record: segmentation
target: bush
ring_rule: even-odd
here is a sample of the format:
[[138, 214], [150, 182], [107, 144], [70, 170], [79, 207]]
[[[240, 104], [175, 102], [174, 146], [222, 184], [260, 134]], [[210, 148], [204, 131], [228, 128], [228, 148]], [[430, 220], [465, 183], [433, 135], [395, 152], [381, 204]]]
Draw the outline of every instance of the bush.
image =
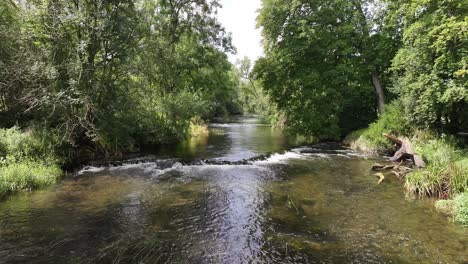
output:
[[399, 134], [405, 135], [410, 132], [410, 126], [403, 113], [401, 105], [397, 100], [385, 106], [385, 113], [381, 115], [377, 121], [369, 125], [368, 128], [359, 130], [352, 133], [345, 139], [345, 143], [349, 143], [352, 147], [365, 152], [376, 152], [380, 153], [385, 152], [392, 148], [392, 144], [387, 138], [383, 137], [383, 133], [401, 135]]
[[468, 227], [468, 192], [464, 192], [455, 196], [454, 200], [440, 200], [436, 201], [435, 206], [437, 210], [447, 215], [453, 216], [454, 221], [458, 222]]
[[381, 115], [377, 121], [371, 124], [367, 130], [361, 135], [368, 140], [371, 145], [380, 150], [392, 148], [392, 144], [389, 140], [382, 136], [383, 133], [393, 134], [400, 135], [400, 134], [404, 135], [408, 133], [410, 129], [409, 124], [404, 115], [402, 109], [398, 101], [395, 101], [385, 107], [385, 113]]
[[0, 129], [0, 196], [13, 192], [41, 187], [55, 183], [62, 172], [58, 164], [62, 161], [56, 154], [56, 150], [60, 145], [56, 134], [41, 130], [30, 130], [23, 132], [18, 128], [15, 127], [10, 129]]
[[459, 160], [462, 158], [462, 151], [456, 148], [456, 142], [455, 142], [449, 138], [435, 138], [429, 139], [427, 138], [423, 140], [421, 139], [416, 139], [415, 142], [416, 151], [430, 164], [436, 166], [442, 166], [446, 165], [451, 162]]
[[55, 183], [62, 173], [61, 168], [57, 165], [45, 165], [41, 163], [33, 161], [24, 161], [24, 162], [8, 164], [0, 167], [0, 196], [7, 193], [46, 186]]
[[468, 192], [464, 192], [464, 193], [457, 195], [454, 199], [454, 220], [466, 226], [468, 226]]
[[4, 163], [13, 162], [20, 162], [24, 160], [31, 160], [40, 161], [48, 163], [60, 163], [61, 161], [55, 153], [58, 145], [59, 145], [58, 140], [51, 140], [56, 135], [51, 132], [40, 130], [33, 130], [33, 129], [23, 132], [18, 127], [14, 127], [9, 129], [0, 129], [0, 154]]
[[454, 213], [454, 201], [452, 200], [437, 200], [435, 203], [435, 208], [439, 211], [447, 215], [453, 215]]
[[343, 142], [345, 144], [350, 146], [350, 148], [367, 153], [374, 153], [376, 154], [380, 151], [374, 146], [373, 146], [367, 138], [363, 136], [369, 128], [364, 128], [366, 129], [361, 129], [353, 132], [346, 137]]

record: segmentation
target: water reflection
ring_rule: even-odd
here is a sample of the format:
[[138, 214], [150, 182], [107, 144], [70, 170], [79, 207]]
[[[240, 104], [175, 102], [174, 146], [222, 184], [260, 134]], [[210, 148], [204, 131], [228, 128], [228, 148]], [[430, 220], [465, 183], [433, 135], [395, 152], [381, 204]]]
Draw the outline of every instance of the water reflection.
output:
[[264, 124], [259, 123], [258, 118], [253, 117], [241, 118], [232, 118], [230, 123], [216, 123], [210, 124], [210, 133], [200, 135], [183, 142], [174, 148], [174, 146], [167, 146], [157, 151], [162, 155], [174, 158], [174, 157], [181, 158], [188, 160], [193, 159], [213, 159], [235, 161], [252, 158], [264, 154], [282, 151], [297, 144], [297, 138], [284, 133], [280, 130]]

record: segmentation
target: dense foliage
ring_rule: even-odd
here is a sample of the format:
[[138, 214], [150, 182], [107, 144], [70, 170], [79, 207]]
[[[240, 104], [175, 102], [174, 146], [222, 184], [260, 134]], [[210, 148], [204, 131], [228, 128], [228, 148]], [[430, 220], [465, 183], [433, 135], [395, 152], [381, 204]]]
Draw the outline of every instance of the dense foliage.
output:
[[77, 0], [73, 1], [53, 0], [34, 1], [1, 1], [0, 6], [0, 68], [0, 120], [3, 127], [18, 125], [23, 128], [34, 126], [46, 127], [54, 131], [69, 144], [75, 146], [88, 146], [105, 153], [113, 153], [137, 147], [142, 144], [155, 144], [179, 140], [187, 136], [192, 118], [207, 118], [236, 110], [237, 75], [228, 61], [225, 52], [233, 52], [230, 37], [215, 18], [215, 13], [219, 5], [217, 1], [149, 0], [132, 1], [128, 0], [104, 1]]
[[406, 186], [409, 192], [421, 197], [426, 196], [433, 196], [441, 198], [450, 198], [460, 193], [468, 192], [468, 160], [465, 153], [457, 147], [456, 141], [450, 138], [436, 139], [421, 138], [415, 140], [417, 153], [422, 153], [423, 158], [428, 163], [427, 168], [410, 173], [406, 178]]
[[275, 117], [277, 111], [276, 107], [272, 104], [269, 96], [265, 92], [261, 84], [255, 78], [252, 71], [253, 66], [249, 58], [245, 57], [242, 59], [237, 61], [237, 71], [239, 79], [239, 83], [238, 96], [239, 104], [242, 108], [242, 113], [253, 114], [258, 114], [263, 117], [269, 119], [271, 123]]
[[445, 1], [427, 0], [414, 1], [402, 0], [395, 1], [373, 0], [333, 1], [264, 0], [257, 23], [262, 28], [266, 55], [255, 66], [256, 75], [273, 100], [286, 115], [290, 126], [302, 134], [311, 134], [324, 138], [334, 138], [366, 125], [376, 118], [378, 112], [384, 113], [384, 98], [400, 100], [405, 117], [414, 127], [436, 129], [440, 132], [456, 133], [465, 130], [468, 124], [467, 61], [468, 36], [467, 23], [468, 6], [464, 0]]
[[385, 106], [385, 112], [380, 116], [378, 120], [370, 124], [368, 128], [357, 130], [351, 133], [345, 138], [344, 142], [351, 145], [352, 148], [371, 153], [385, 153], [390, 151], [388, 150], [393, 150], [393, 144], [383, 136], [383, 133], [388, 133], [394, 135], [407, 135], [411, 134], [412, 130], [410, 123], [407, 120], [403, 112], [401, 104], [399, 101], [395, 101]]
[[[383, 112], [383, 88], [387, 78], [384, 74], [399, 44], [397, 31], [382, 24], [381, 17], [384, 13], [380, 6], [367, 1], [292, 1], [264, 0], [258, 20], [259, 26], [263, 27], [264, 45], [267, 55], [256, 64], [256, 74], [280, 109], [286, 113], [289, 125], [300, 133], [311, 134], [323, 138], [336, 138], [357, 128], [364, 126], [374, 119], [378, 108]], [[377, 93], [379, 100], [375, 100]]]
[[468, 3], [463, 0], [452, 1], [418, 0], [416, 1], [398, 1], [402, 21], [403, 39], [403, 45], [393, 60], [392, 70], [395, 74], [394, 83], [394, 92], [398, 94], [405, 107], [405, 115], [411, 122], [420, 127], [435, 129], [441, 131], [458, 132], [468, 128], [468, 13]]
[[10, 129], [0, 129], [0, 198], [7, 193], [49, 185], [57, 181], [62, 172], [59, 166], [64, 161], [58, 154], [58, 144], [55, 140], [37, 130], [37, 132], [30, 131], [24, 132], [15, 127]]
[[255, 75], [272, 100], [285, 115], [288, 125], [299, 133], [324, 139], [340, 137], [355, 129], [344, 141], [355, 148], [370, 152], [391, 152], [395, 150], [390, 142], [383, 137], [383, 133], [409, 137], [427, 164], [426, 168], [414, 171], [406, 176], [406, 188], [410, 194], [420, 197], [429, 196], [455, 200], [438, 205], [450, 204], [456, 220], [466, 224], [468, 176], [467, 153], [461, 139], [468, 130], [468, 2], [464, 0], [341, 0], [332, 1], [264, 0], [258, 19], [258, 25], [262, 28], [265, 56], [255, 64]]

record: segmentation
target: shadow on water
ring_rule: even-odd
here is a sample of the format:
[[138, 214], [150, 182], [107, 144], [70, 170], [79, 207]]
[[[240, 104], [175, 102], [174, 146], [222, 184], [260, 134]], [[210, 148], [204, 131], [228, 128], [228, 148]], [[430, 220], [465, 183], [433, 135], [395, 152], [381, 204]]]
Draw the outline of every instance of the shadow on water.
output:
[[[177, 148], [171, 154], [169, 148], [160, 155], [172, 159], [159, 159], [155, 157], [139, 162], [122, 163], [116, 166], [86, 168], [56, 187], [12, 196], [0, 204], [0, 263], [464, 263], [467, 259], [467, 230], [452, 223], [434, 211], [427, 200], [417, 201], [405, 199], [400, 181], [390, 178], [379, 186], [369, 170], [376, 158], [363, 156], [335, 145], [320, 145], [292, 149], [294, 140], [266, 126], [258, 125], [253, 118], [243, 123], [213, 124], [210, 136]], [[178, 159], [199, 161], [181, 163]], [[266, 155], [259, 159], [251, 159], [260, 155]]]

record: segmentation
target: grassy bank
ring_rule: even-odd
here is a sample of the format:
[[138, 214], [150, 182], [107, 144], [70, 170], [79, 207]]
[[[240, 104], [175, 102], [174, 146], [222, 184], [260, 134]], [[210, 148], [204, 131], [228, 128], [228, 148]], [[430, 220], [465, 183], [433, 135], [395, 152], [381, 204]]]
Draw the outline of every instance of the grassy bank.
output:
[[[9, 194], [22, 191], [28, 191], [54, 184], [58, 181], [63, 174], [63, 168], [68, 168], [76, 166], [87, 161], [91, 158], [102, 159], [108, 159], [114, 157], [121, 157], [126, 151], [130, 153], [130, 150], [124, 149], [118, 149], [113, 153], [100, 153], [97, 149], [95, 150], [80, 146], [72, 148], [69, 143], [64, 141], [64, 137], [60, 131], [55, 131], [42, 127], [34, 127], [24, 130], [17, 127], [7, 129], [0, 129], [0, 198], [4, 197]], [[199, 118], [192, 118], [190, 125], [187, 129], [181, 129], [181, 137], [194, 138], [202, 137], [208, 135], [208, 128], [204, 121]]]
[[352, 148], [357, 150], [375, 154], [392, 153], [395, 151], [395, 147], [381, 134], [386, 133], [402, 136], [405, 136], [409, 138], [416, 151], [425, 161], [427, 165], [425, 168], [419, 169], [407, 174], [404, 180], [407, 193], [411, 196], [417, 198], [431, 197], [437, 199], [436, 207], [445, 213], [452, 215], [454, 220], [464, 225], [468, 226], [468, 153], [465, 146], [453, 136], [439, 135], [430, 131], [413, 130], [409, 123], [404, 119], [404, 115], [400, 112], [399, 107], [396, 103], [388, 106], [385, 113], [376, 122], [371, 124], [368, 128], [353, 132], [343, 141]]
[[8, 194], [20, 191], [35, 189], [55, 183], [63, 173], [60, 167], [62, 160], [57, 154], [57, 143], [52, 134], [41, 130], [32, 131], [22, 131], [16, 127], [9, 129], [0, 129], [0, 198]]

